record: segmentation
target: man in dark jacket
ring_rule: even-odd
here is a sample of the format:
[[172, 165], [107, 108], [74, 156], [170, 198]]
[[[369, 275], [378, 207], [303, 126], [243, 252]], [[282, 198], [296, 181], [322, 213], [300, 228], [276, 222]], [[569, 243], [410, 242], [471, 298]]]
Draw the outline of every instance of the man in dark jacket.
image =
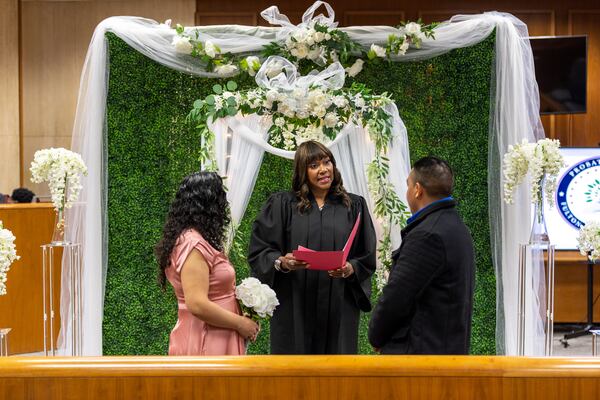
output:
[[369, 340], [374, 348], [384, 354], [469, 354], [474, 282], [474, 250], [470, 232], [461, 219], [456, 209], [456, 203], [452, 197], [453, 175], [450, 167], [445, 161], [434, 157], [425, 157], [415, 163], [407, 181], [407, 200], [413, 215], [401, 233], [402, 244], [393, 254], [393, 264], [388, 281], [372, 314], [369, 329]]

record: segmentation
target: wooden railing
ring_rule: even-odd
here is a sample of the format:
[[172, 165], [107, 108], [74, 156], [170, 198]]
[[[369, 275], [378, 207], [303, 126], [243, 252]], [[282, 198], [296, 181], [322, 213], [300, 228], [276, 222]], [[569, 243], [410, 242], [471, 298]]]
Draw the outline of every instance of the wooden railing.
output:
[[30, 358], [20, 357], [0, 358], [0, 399], [32, 398], [37, 399], [196, 399], [369, 399], [458, 399], [462, 400], [501, 399], [509, 400], [526, 399], [595, 399], [600, 392], [600, 358], [534, 358], [467, 356], [250, 356], [244, 357], [179, 358], [175, 357]]

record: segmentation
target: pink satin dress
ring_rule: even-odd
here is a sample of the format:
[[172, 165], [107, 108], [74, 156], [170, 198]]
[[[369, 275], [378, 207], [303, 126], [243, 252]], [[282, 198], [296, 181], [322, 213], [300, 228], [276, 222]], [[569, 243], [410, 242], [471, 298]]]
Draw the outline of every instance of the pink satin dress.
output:
[[181, 270], [189, 254], [193, 249], [197, 249], [207, 262], [209, 269], [209, 284], [208, 299], [221, 307], [235, 313], [240, 314], [240, 308], [235, 295], [235, 270], [225, 255], [215, 249], [195, 230], [190, 229], [183, 232], [178, 239], [171, 255], [171, 265], [165, 270], [167, 278], [173, 287], [178, 301], [178, 320], [170, 335], [169, 348], [169, 355], [245, 355], [245, 340], [234, 330], [211, 326], [195, 316], [187, 310], [181, 280]]

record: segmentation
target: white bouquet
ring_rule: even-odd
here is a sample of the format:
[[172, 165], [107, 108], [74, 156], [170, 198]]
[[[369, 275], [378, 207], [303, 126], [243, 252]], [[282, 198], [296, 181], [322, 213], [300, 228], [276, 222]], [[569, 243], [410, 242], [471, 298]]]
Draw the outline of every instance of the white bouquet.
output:
[[15, 237], [11, 231], [3, 228], [2, 222], [0, 220], [0, 295], [6, 295], [6, 288], [7, 274], [10, 268], [10, 265], [16, 260], [20, 258], [16, 253], [16, 248], [14, 243]]
[[[57, 211], [64, 211], [65, 208], [70, 208], [77, 199], [82, 187], [80, 183], [80, 174], [87, 175], [87, 169], [80, 155], [63, 148], [52, 148], [36, 151], [30, 170], [32, 175], [31, 181], [35, 183], [48, 182], [54, 206]], [[68, 189], [68, 193], [64, 192]]]
[[[505, 179], [504, 188], [504, 199], [510, 205], [513, 201], [513, 195], [517, 185], [522, 183], [528, 172], [531, 176], [531, 191], [532, 203], [536, 203], [541, 204], [544, 194], [550, 206], [554, 205], [554, 199], [553, 195], [556, 188], [556, 182], [557, 176], [560, 170], [564, 165], [564, 160], [559, 151], [560, 145], [559, 140], [547, 139], [542, 139], [535, 143], [529, 143], [525, 140], [520, 144], [509, 146], [509, 150], [504, 156], [504, 175]], [[544, 191], [542, 194], [542, 180], [544, 183]]]
[[250, 277], [245, 279], [236, 287], [235, 291], [236, 297], [240, 302], [243, 314], [255, 320], [271, 318], [275, 309], [279, 304], [279, 302], [274, 291], [267, 285], [261, 283], [258, 279]]
[[578, 247], [582, 255], [588, 255], [589, 259], [593, 262], [600, 259], [600, 222], [596, 221], [588, 221], [580, 230], [578, 238]]

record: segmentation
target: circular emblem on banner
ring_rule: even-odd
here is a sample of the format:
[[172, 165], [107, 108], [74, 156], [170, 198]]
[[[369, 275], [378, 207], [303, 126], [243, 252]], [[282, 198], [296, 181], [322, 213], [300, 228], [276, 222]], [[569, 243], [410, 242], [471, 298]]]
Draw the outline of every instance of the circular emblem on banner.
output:
[[600, 216], [600, 157], [594, 157], [586, 160], [580, 161], [573, 165], [565, 172], [558, 182], [556, 194], [556, 202], [558, 210], [562, 217], [571, 225], [577, 229], [581, 228], [586, 222], [594, 217]]

